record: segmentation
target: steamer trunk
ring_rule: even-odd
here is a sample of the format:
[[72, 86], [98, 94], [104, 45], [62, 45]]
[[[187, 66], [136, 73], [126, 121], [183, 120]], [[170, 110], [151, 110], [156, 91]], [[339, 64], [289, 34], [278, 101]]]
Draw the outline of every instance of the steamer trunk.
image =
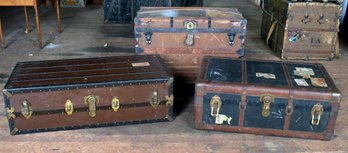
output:
[[27, 62], [17, 63], [15, 68], [3, 91], [10, 130], [12, 135], [17, 134], [83, 128], [108, 126], [113, 125], [121, 125], [137, 123], [144, 123], [162, 121], [168, 121], [173, 119], [172, 112], [173, 99], [172, 86], [173, 79], [169, 73], [160, 57], [156, 55], [147, 55], [145, 56], [127, 56], [96, 58], [43, 61]]
[[136, 41], [136, 53], [141, 54], [160, 54], [173, 71], [175, 75], [180, 75], [189, 80], [194, 80], [199, 69], [202, 58], [205, 55], [217, 56], [238, 57], [244, 56], [244, 43], [246, 31], [246, 21], [237, 9], [221, 8], [175, 8], [142, 7], [135, 18], [135, 25], [134, 30]]
[[195, 127], [199, 129], [258, 134], [280, 136], [328, 140], [332, 139], [334, 135], [334, 128], [340, 104], [341, 94], [328, 74], [325, 69], [321, 64], [298, 63], [231, 59], [231, 58], [206, 57], [202, 64], [202, 69], [196, 85], [195, 102]]
[[331, 60], [335, 57], [340, 57], [338, 34], [340, 21], [339, 20], [342, 8], [339, 2], [335, 1], [325, 2], [293, 2], [285, 0], [266, 0], [264, 4], [263, 15], [263, 21], [261, 31], [261, 33], [267, 44], [283, 59], [294, 59], [317, 60]]

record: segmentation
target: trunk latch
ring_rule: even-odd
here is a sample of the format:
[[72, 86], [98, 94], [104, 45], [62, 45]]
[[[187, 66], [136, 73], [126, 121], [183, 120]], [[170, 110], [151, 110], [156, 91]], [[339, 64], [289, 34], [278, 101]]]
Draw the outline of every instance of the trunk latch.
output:
[[150, 45], [152, 41], [151, 42], [151, 38], [153, 33], [154, 32], [148, 31], [143, 34], [145, 34], [146, 44]]
[[31, 116], [33, 112], [31, 106], [31, 104], [27, 101], [29, 100], [24, 100], [21, 105], [21, 114], [27, 119], [29, 119]]
[[151, 106], [155, 109], [157, 109], [157, 107], [158, 107], [160, 103], [158, 95], [158, 92], [157, 91], [153, 91], [152, 94], [150, 102]]
[[319, 125], [320, 123], [321, 117], [323, 113], [324, 109], [322, 104], [318, 103], [314, 105], [311, 111], [311, 117], [312, 115], [311, 124], [314, 125]]
[[210, 102], [211, 110], [211, 115], [212, 117], [216, 117], [219, 116], [220, 109], [222, 104], [221, 99], [218, 95], [214, 95], [216, 96], [213, 96]]
[[197, 28], [197, 22], [195, 21], [187, 21], [184, 23], [184, 27], [188, 30], [188, 33], [186, 37], [185, 44], [189, 46], [195, 45], [194, 44], [194, 35], [192, 30]]
[[71, 100], [68, 99], [65, 104], [65, 111], [67, 114], [68, 115], [72, 115], [74, 110], [73, 104]]
[[263, 104], [262, 111], [262, 116], [265, 117], [269, 117], [270, 113], [271, 106], [270, 106], [271, 104], [274, 100], [273, 96], [268, 94], [260, 96], [260, 100]]
[[114, 111], [117, 112], [120, 107], [120, 100], [116, 97], [114, 97], [111, 102], [111, 106]]
[[84, 96], [85, 104], [89, 105], [88, 106], [88, 113], [90, 117], [95, 117], [96, 115], [96, 106], [99, 102], [99, 96], [90, 95], [85, 97]]
[[233, 33], [228, 33], [229, 43], [229, 45], [234, 45], [235, 41], [235, 34]]

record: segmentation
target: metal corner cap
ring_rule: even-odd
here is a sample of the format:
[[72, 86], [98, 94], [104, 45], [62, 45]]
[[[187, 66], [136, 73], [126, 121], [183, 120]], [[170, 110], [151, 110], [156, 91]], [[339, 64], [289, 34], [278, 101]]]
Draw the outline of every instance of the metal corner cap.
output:
[[3, 89], [2, 91], [4, 95], [8, 98], [9, 98], [13, 95], [6, 89]]
[[340, 93], [334, 92], [336, 93], [332, 93], [332, 95], [334, 102], [340, 102], [342, 97], [342, 94]]

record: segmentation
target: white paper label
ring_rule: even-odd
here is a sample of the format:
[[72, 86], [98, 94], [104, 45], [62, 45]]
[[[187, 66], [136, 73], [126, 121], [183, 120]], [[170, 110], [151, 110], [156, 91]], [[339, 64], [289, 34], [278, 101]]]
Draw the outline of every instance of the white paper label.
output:
[[315, 74], [312, 68], [306, 68], [300, 67], [296, 67], [294, 71], [294, 75], [301, 76], [305, 78], [310, 78], [310, 77], [315, 75]]
[[298, 86], [309, 86], [309, 85], [305, 79], [294, 79], [294, 80]]
[[150, 66], [150, 63], [148, 62], [141, 62], [137, 63], [132, 63], [132, 66], [135, 67], [149, 66]]
[[223, 122], [228, 122], [226, 123], [231, 124], [232, 117], [229, 117], [225, 115], [221, 114], [218, 114], [220, 115], [216, 116], [215, 120], [215, 124], [223, 124]]
[[256, 77], [262, 77], [268, 79], [276, 79], [276, 76], [274, 74], [266, 73], [256, 73]]

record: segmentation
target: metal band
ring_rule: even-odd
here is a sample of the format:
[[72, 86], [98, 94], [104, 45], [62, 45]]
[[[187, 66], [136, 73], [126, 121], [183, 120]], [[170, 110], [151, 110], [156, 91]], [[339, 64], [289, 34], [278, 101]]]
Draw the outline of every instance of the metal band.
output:
[[68, 130], [86, 128], [91, 128], [102, 127], [115, 126], [132, 124], [149, 123], [159, 122], [170, 121], [170, 119], [166, 116], [165, 118], [155, 119], [146, 120], [136, 121], [131, 121], [117, 122], [105, 123], [97, 124], [85, 125], [67, 126], [63, 127], [45, 128], [41, 129], [25, 130], [19, 130], [16, 128], [11, 129], [11, 135], [22, 134], [32, 133], [41, 132], [57, 131], [62, 130]]
[[167, 77], [169, 78], [152, 79], [146, 80], [140, 80], [124, 81], [110, 82], [102, 83], [98, 83], [78, 84], [67, 85], [47, 86], [38, 87], [22, 88], [18, 88], [12, 89], [10, 90], [12, 94], [22, 93], [35, 92], [54, 91], [65, 90], [69, 90], [85, 88], [90, 88], [109, 87], [119, 86], [134, 85], [153, 84], [158, 84], [165, 83], [171, 78]]
[[218, 28], [214, 29], [210, 28], [211, 29], [204, 28], [200, 28], [189, 30], [185, 28], [170, 28], [172, 29], [166, 28], [152, 28], [151, 30], [146, 28], [137, 28], [133, 31], [135, 31], [135, 33], [141, 33], [148, 32], [149, 30], [154, 33], [189, 33], [189, 32], [194, 33], [246, 33], [246, 30], [244, 29], [235, 29], [237, 28], [231, 29], [222, 29]]
[[[65, 109], [58, 109], [56, 110], [52, 110], [38, 111], [34, 111], [32, 115], [32, 116], [41, 115], [58, 114], [66, 114], [65, 111]], [[125, 104], [120, 104], [120, 110], [123, 109], [138, 107], [149, 107], [151, 106], [149, 102], [143, 102], [143, 103]], [[111, 106], [107, 106], [101, 106], [97, 107], [97, 111], [104, 110], [108, 110], [112, 111], [112, 110]], [[74, 113], [81, 112], [87, 112], [88, 110], [88, 108], [75, 108], [74, 111]], [[14, 113], [17, 117], [22, 116], [20, 112], [16, 112]], [[166, 105], [166, 102], [168, 101], [162, 101], [158, 104], [161, 105]]]

